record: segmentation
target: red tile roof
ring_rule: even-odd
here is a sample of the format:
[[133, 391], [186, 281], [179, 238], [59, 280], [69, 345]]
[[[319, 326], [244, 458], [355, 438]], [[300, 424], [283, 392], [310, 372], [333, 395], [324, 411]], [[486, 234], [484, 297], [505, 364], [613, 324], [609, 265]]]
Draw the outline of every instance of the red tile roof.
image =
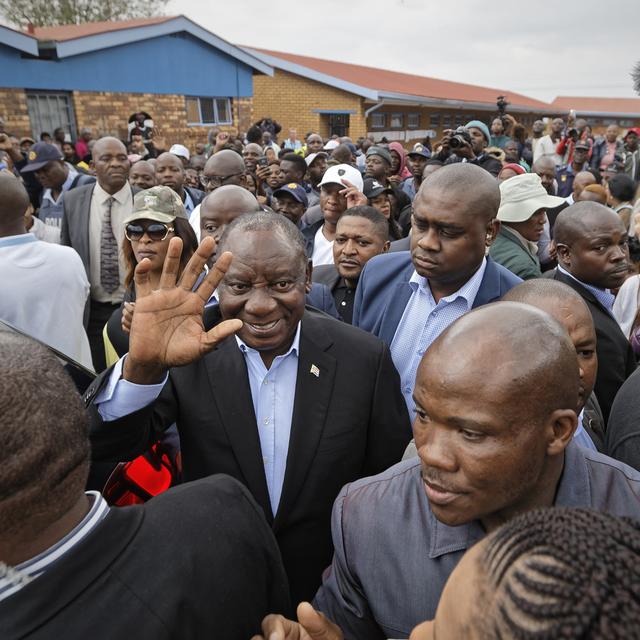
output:
[[640, 98], [616, 98], [584, 97], [559, 96], [552, 102], [552, 106], [562, 110], [575, 109], [578, 114], [583, 113], [632, 114], [636, 114], [640, 115]]
[[502, 89], [496, 89], [422, 76], [304, 56], [262, 49], [253, 49], [267, 55], [297, 64], [327, 75], [367, 88], [387, 93], [395, 93], [434, 98], [494, 104], [498, 95], [505, 95], [508, 101], [515, 106], [528, 107], [535, 109], [549, 109], [549, 104], [523, 95]]
[[92, 23], [75, 24], [45, 27], [36, 27], [33, 35], [39, 40], [64, 41], [98, 34], [107, 32], [158, 24], [174, 19], [175, 16], [161, 16], [157, 17], [119, 21], [95, 22]]

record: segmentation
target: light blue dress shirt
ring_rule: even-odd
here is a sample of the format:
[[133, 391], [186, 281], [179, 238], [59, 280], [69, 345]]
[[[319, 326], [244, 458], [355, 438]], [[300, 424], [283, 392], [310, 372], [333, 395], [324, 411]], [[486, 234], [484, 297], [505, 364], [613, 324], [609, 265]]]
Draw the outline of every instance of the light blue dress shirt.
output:
[[270, 368], [266, 368], [259, 351], [251, 348], [236, 336], [236, 341], [245, 358], [261, 447], [266, 479], [273, 515], [277, 513], [285, 474], [291, 428], [297, 378], [300, 331], [299, 322], [292, 345], [286, 354], [278, 356], [274, 359]]
[[184, 190], [185, 198], [184, 203], [185, 211], [189, 214], [194, 211], [195, 206], [193, 201], [187, 190], [186, 189]]
[[586, 289], [591, 292], [600, 304], [611, 314], [615, 298], [609, 289], [602, 289], [585, 283], [575, 278], [572, 274], [565, 270], [562, 266], [558, 265], [558, 271], [571, 278], [577, 282]]
[[436, 338], [451, 324], [471, 309], [480, 287], [485, 271], [487, 262], [485, 258], [475, 274], [456, 292], [443, 298], [436, 304], [427, 279], [414, 272], [409, 282], [413, 291], [402, 316], [391, 344], [391, 356], [400, 376], [402, 392], [410, 414], [413, 417], [415, 406], [412, 396], [417, 369], [424, 353]]
[[[296, 388], [301, 325], [299, 322], [293, 342], [288, 352], [275, 358], [270, 369], [266, 368], [258, 351], [249, 347], [236, 336], [238, 346], [245, 358], [261, 447], [266, 480], [274, 517], [280, 500], [285, 473]], [[139, 410], [155, 401], [168, 379], [168, 373], [162, 383], [151, 385], [140, 385], [121, 379], [124, 356], [116, 364], [105, 387], [97, 395], [94, 402], [103, 420], [112, 421]]]

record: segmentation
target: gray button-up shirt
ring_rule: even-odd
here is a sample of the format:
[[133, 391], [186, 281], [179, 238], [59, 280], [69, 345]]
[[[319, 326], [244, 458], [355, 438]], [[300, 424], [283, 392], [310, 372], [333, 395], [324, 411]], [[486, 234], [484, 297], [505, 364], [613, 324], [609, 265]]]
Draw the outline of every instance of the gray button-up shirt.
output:
[[[414, 625], [434, 617], [438, 602], [446, 581], [466, 550], [486, 534], [478, 521], [452, 528], [438, 521], [431, 511], [420, 476], [420, 460], [413, 459], [399, 463], [381, 474], [346, 485], [335, 502], [332, 518], [332, 533], [335, 550], [333, 561], [315, 598], [315, 605], [343, 629], [345, 640], [407, 638]], [[640, 518], [640, 472], [599, 453], [583, 449], [573, 442], [566, 449], [564, 470], [558, 487], [555, 506], [591, 508], [616, 515]]]

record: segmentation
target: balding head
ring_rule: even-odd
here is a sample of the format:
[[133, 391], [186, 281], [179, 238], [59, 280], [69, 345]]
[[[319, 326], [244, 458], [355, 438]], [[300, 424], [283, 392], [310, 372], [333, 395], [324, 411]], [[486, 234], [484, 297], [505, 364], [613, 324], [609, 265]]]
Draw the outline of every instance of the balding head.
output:
[[554, 183], [555, 179], [556, 169], [554, 160], [547, 156], [543, 156], [533, 163], [532, 172], [538, 175], [541, 179], [542, 184], [548, 194], [555, 195]]
[[17, 235], [25, 232], [24, 220], [24, 216], [30, 204], [28, 195], [25, 188], [20, 180], [10, 173], [0, 171], [0, 236]]
[[[509, 400], [504, 407], [505, 416], [510, 415], [516, 420], [528, 421], [537, 416], [549, 413], [556, 409], [575, 408], [578, 386], [578, 370], [573, 347], [563, 327], [546, 313], [523, 304], [508, 302], [498, 302], [480, 308], [465, 315], [444, 331], [431, 346], [419, 367], [416, 384], [420, 386], [423, 375], [430, 379], [438, 374], [443, 388], [449, 385], [457, 386], [456, 378], [467, 380], [474, 386], [478, 404], [482, 404], [486, 397], [497, 391]], [[495, 361], [497, 365], [488, 370], [485, 363]], [[499, 352], [499, 363], [494, 360]]]
[[495, 178], [485, 170], [470, 163], [456, 163], [446, 166], [434, 173], [424, 180], [416, 197], [422, 199], [428, 194], [436, 192], [448, 194], [448, 198], [462, 205], [466, 205], [466, 209], [470, 215], [483, 216], [488, 221], [496, 217], [500, 204], [500, 192], [499, 185]]
[[[254, 195], [246, 189], [236, 185], [226, 185], [218, 188], [205, 197], [201, 204], [200, 211], [200, 228], [201, 238], [211, 236], [217, 244], [228, 225], [241, 215], [248, 213], [252, 213], [262, 210]], [[216, 252], [209, 263], [215, 262]]]
[[573, 186], [573, 197], [575, 202], [579, 197], [581, 192], [586, 186], [596, 184], [596, 179], [593, 173], [589, 171], [581, 171], [576, 174], [574, 179]]
[[593, 202], [579, 202], [561, 211], [557, 219], [554, 228], [554, 237], [557, 247], [559, 264], [579, 281], [604, 289], [614, 289], [620, 286], [628, 273], [628, 249], [626, 228], [617, 213], [603, 205]]
[[105, 191], [111, 195], [116, 193], [123, 188], [127, 181], [130, 167], [126, 147], [121, 141], [114, 137], [104, 137], [97, 140], [92, 150], [92, 157], [94, 164], [98, 183]]
[[510, 290], [501, 300], [508, 302], [518, 302], [531, 305], [547, 313], [565, 328], [575, 348], [580, 370], [581, 384], [577, 413], [581, 411], [593, 390], [597, 371], [596, 334], [591, 312], [582, 297], [573, 289], [564, 283], [548, 278], [536, 278], [524, 282]]
[[244, 188], [246, 183], [244, 174], [245, 170], [245, 164], [241, 155], [234, 151], [226, 149], [217, 152], [210, 157], [205, 165], [203, 173], [203, 183], [206, 183], [206, 190], [210, 192], [224, 185], [236, 185]]
[[133, 164], [130, 170], [129, 179], [131, 185], [136, 186], [142, 189], [147, 189], [156, 185], [155, 172], [154, 165], [145, 160], [139, 160]]
[[452, 527], [478, 519], [489, 532], [515, 513], [542, 504], [551, 505], [562, 473], [565, 446], [570, 442], [577, 425], [576, 407], [579, 389], [579, 373], [575, 350], [564, 328], [546, 313], [529, 305], [510, 302], [499, 302], [484, 306], [465, 315], [448, 327], [429, 348], [418, 369], [414, 394], [417, 408], [414, 435], [422, 465], [422, 475], [432, 510], [437, 519]]

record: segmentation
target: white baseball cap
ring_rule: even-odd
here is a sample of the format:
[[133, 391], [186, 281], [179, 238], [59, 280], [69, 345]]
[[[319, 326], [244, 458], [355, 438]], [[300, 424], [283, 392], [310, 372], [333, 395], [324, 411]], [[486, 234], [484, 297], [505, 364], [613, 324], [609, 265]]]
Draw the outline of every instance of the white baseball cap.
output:
[[324, 151], [325, 150], [332, 150], [339, 146], [340, 143], [337, 140], [331, 139], [323, 146]]
[[350, 165], [344, 164], [339, 164], [328, 168], [319, 184], [320, 187], [327, 184], [337, 184], [344, 187], [343, 179], [344, 180], [348, 181], [360, 191], [363, 191], [363, 180], [362, 175], [358, 169]]
[[190, 158], [190, 153], [188, 149], [184, 146], [180, 144], [173, 144], [170, 149], [169, 152], [177, 156], [182, 157], [189, 161]]
[[305, 157], [305, 160], [308, 167], [312, 164], [317, 157], [319, 157], [328, 158], [328, 154], [322, 151], [320, 152], [312, 153]]
[[542, 185], [541, 178], [536, 174], [527, 173], [511, 177], [500, 183], [501, 201], [497, 217], [500, 221], [509, 222], [523, 222], [527, 220], [538, 210], [558, 207], [564, 202], [563, 198], [549, 195]]

